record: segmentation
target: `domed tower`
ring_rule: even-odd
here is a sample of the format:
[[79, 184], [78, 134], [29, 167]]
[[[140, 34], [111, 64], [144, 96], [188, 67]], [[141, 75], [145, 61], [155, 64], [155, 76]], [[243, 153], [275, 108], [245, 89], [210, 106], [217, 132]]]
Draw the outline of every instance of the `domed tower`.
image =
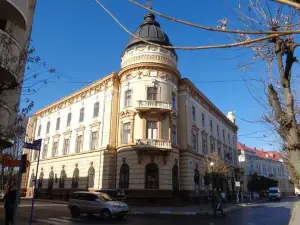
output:
[[119, 125], [117, 151], [117, 185], [121, 188], [137, 189], [141, 190], [150, 189], [159, 189], [170, 190], [179, 189], [178, 171], [179, 153], [177, 139], [177, 106], [178, 90], [177, 90], [180, 74], [177, 69], [177, 55], [174, 50], [161, 47], [156, 45], [172, 46], [168, 37], [163, 31], [152, 13], [148, 13], [144, 17], [143, 21], [133, 35], [154, 44], [147, 43], [133, 36], [126, 46], [122, 55], [121, 70], [119, 73], [120, 80]]

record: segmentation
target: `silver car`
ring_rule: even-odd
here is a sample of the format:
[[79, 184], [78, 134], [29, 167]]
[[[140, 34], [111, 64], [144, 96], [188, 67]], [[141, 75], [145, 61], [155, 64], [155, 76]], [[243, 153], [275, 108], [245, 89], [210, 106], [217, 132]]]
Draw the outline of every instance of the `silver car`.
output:
[[122, 218], [128, 214], [129, 208], [127, 204], [119, 201], [114, 201], [108, 194], [100, 192], [95, 192], [82, 191], [78, 192], [73, 192], [69, 200], [68, 207], [73, 218], [78, 218], [82, 214], [88, 214], [88, 216], [92, 216], [94, 214], [100, 214], [100, 216], [106, 219], [113, 217]]

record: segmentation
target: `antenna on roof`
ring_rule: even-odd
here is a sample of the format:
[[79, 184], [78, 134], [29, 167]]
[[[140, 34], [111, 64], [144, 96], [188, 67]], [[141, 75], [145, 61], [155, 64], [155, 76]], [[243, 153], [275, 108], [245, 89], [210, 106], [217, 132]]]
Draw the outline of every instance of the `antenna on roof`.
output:
[[152, 9], [151, 4], [151, 0], [146, 0], [146, 4], [147, 8]]

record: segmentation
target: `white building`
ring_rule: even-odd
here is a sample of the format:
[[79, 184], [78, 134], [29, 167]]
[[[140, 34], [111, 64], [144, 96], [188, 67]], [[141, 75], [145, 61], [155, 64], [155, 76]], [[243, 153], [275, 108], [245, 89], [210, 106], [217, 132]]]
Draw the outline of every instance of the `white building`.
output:
[[290, 194], [294, 192], [294, 185], [290, 182], [289, 177], [288, 170], [284, 164], [283, 160], [283, 156], [279, 153], [274, 151], [265, 151], [262, 149], [250, 148], [243, 144], [238, 141], [237, 147], [240, 153], [239, 158], [240, 165], [244, 172], [243, 187], [244, 191], [248, 191], [247, 187], [249, 176], [255, 173], [262, 176], [279, 181], [278, 182], [278, 186], [283, 193]]
[[[152, 45], [146, 44], [137, 39], [133, 38], [128, 43], [122, 55], [120, 71], [107, 76], [80, 90], [36, 112], [30, 120], [27, 133], [30, 138], [43, 140], [41, 156], [40, 155], [39, 187], [44, 194], [61, 193], [73, 189], [80, 189], [125, 188], [130, 196], [145, 197], [147, 196], [172, 198], [173, 191], [191, 193], [195, 191], [204, 190], [203, 181], [205, 170], [204, 159], [212, 152], [217, 151], [234, 169], [238, 165], [236, 144], [237, 130], [232, 112], [227, 117], [186, 78], [182, 79], [177, 67], [178, 58], [175, 51]], [[171, 46], [168, 36], [163, 32], [153, 14], [147, 14], [135, 33], [139, 37], [158, 44]], [[34, 175], [38, 156], [30, 153], [31, 166], [27, 183], [29, 193], [33, 184], [31, 179]], [[226, 188], [233, 189], [230, 181]], [[232, 173], [228, 175], [233, 177]]]

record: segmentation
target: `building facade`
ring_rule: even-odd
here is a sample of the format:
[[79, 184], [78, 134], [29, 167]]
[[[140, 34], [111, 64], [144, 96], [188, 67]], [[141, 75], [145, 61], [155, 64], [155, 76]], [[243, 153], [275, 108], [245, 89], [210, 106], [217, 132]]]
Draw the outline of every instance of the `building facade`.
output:
[[273, 151], [265, 151], [262, 149], [250, 148], [243, 144], [239, 142], [238, 143], [237, 147], [240, 153], [239, 157], [240, 167], [244, 169], [243, 184], [243, 190], [248, 193], [248, 189], [247, 187], [250, 176], [255, 173], [258, 175], [262, 176], [278, 181], [278, 187], [280, 188], [281, 192], [286, 194], [290, 194], [294, 193], [294, 185], [290, 182], [288, 170], [283, 161], [283, 157], [280, 153]]
[[36, 1], [34, 0], [2, 0], [0, 3], [0, 66], [0, 103], [0, 156], [2, 151], [2, 150], [13, 145], [13, 137], [12, 126], [15, 125], [17, 110], [19, 105], [20, 93], [20, 84], [24, 76], [24, 67], [25, 59], [22, 62], [24, 51], [27, 47], [28, 41], [30, 37]]
[[[215, 151], [234, 168], [238, 166], [238, 156], [236, 147], [237, 127], [234, 122], [234, 116], [231, 112], [226, 116], [210, 101], [202, 94], [188, 78], [182, 78], [177, 68], [178, 57], [175, 51], [155, 45], [172, 46], [167, 35], [163, 32], [153, 14], [148, 13], [134, 35], [154, 44], [148, 44], [132, 37], [121, 56], [121, 70], [117, 73], [113, 73], [74, 93], [36, 112], [29, 122], [27, 135], [33, 139], [42, 139], [42, 149], [40, 155], [40, 165], [38, 173], [38, 180], [39, 188], [45, 192], [60, 191], [67, 189], [93, 189], [121, 188], [137, 197], [143, 197], [151, 195], [155, 198], [159, 195], [172, 197], [173, 191], [191, 193], [204, 189], [203, 177], [206, 169], [204, 159]], [[32, 193], [32, 179], [35, 173], [38, 156], [37, 152], [25, 151], [29, 152], [31, 164], [27, 180], [28, 194]]]

